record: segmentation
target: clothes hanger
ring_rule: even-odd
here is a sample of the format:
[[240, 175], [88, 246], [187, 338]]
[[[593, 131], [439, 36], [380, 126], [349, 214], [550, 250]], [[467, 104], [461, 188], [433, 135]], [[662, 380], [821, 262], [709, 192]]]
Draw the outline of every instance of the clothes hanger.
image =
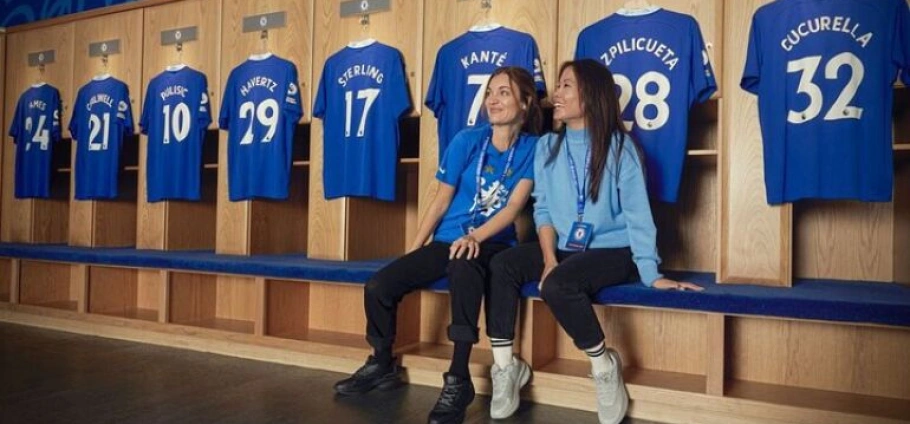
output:
[[355, 48], [361, 48], [366, 47], [373, 44], [378, 41], [370, 36], [370, 14], [363, 14], [360, 19], [361, 39], [353, 41], [348, 44], [348, 47]]
[[92, 80], [98, 81], [102, 81], [112, 77], [109, 71], [108, 66], [109, 59], [107, 54], [103, 54], [101, 57], [103, 68], [102, 72], [94, 76]]
[[492, 0], [481, 0], [481, 6], [483, 13], [481, 20], [476, 24], [470, 28], [470, 31], [475, 32], [488, 32], [502, 27], [502, 25], [491, 18]]
[[41, 87], [47, 84], [44, 77], [45, 73], [45, 67], [44, 63], [39, 63], [38, 65], [38, 69], [39, 73], [35, 83], [31, 86], [36, 88]]
[[261, 42], [260, 52], [250, 55], [249, 58], [251, 60], [264, 60], [274, 55], [269, 48], [268, 42], [269, 36], [268, 30], [262, 30], [260, 34], [260, 38]]
[[177, 63], [166, 66], [166, 70], [171, 72], [175, 72], [183, 69], [189, 66], [183, 62], [183, 46], [182, 42], [178, 42], [175, 47], [178, 55]]
[[660, 9], [660, 7], [654, 5], [650, 2], [646, 0], [629, 0], [624, 3], [623, 7], [616, 13], [629, 16], [645, 15], [651, 13]]

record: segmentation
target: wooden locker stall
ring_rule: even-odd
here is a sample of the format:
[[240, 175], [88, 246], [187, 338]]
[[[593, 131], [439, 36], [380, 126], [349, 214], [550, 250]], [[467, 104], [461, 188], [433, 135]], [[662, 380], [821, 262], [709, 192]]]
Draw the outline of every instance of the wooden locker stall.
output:
[[[72, 175], [69, 159], [71, 147], [68, 125], [76, 92], [73, 86], [73, 54], [74, 24], [69, 23], [45, 28], [7, 34], [9, 45], [5, 69], [10, 69], [5, 78], [5, 119], [3, 125], [2, 212], [0, 216], [0, 239], [5, 242], [62, 243], [67, 241], [68, 234], [69, 188]], [[32, 85], [40, 81], [46, 82], [59, 90], [62, 102], [61, 119], [63, 141], [53, 146], [53, 169], [51, 177], [51, 199], [14, 199], [16, 145], [11, 138], [7, 136], [20, 95]], [[38, 66], [29, 66], [29, 55], [53, 50], [54, 62], [45, 64], [43, 73]]]
[[754, 12], [769, 0], [745, 0], [737, 3], [737, 7], [726, 7], [724, 11], [724, 34], [723, 65], [726, 70], [720, 83], [727, 88], [721, 109], [722, 131], [719, 160], [720, 191], [718, 204], [719, 254], [718, 281], [748, 283], [776, 286], [790, 286], [792, 282], [792, 205], [769, 206], [766, 200], [764, 180], [762, 141], [758, 118], [757, 97], [738, 88], [745, 59], [748, 36]]
[[[143, 91], [147, 90], [150, 81], [171, 65], [184, 64], [206, 75], [208, 80], [208, 96], [213, 120], [203, 146], [202, 199], [196, 202], [174, 200], [151, 203], [147, 202], [147, 186], [146, 173], [148, 136], [140, 136], [140, 142], [137, 231], [137, 248], [172, 250], [199, 249], [215, 250], [217, 177], [218, 159], [217, 122], [222, 92], [220, 75], [221, 27], [221, 0], [189, 0], [146, 8], [144, 15]], [[162, 45], [162, 32], [195, 27], [196, 39], [182, 43], [179, 50], [175, 44]]]
[[416, 231], [417, 187], [417, 158], [408, 154], [418, 142], [420, 135], [416, 130], [414, 118], [419, 114], [419, 107], [423, 85], [421, 39], [424, 1], [392, 0], [389, 10], [370, 14], [366, 24], [362, 24], [359, 16], [341, 17], [338, 0], [317, 0], [315, 4], [313, 93], [315, 99], [325, 60], [350, 43], [370, 37], [399, 50], [403, 54], [412, 103], [415, 108], [410, 117], [402, 120], [400, 147], [401, 159], [398, 171], [396, 201], [392, 202], [350, 197], [326, 201], [322, 183], [324, 166], [333, 166], [323, 163], [323, 128], [321, 120], [316, 119], [311, 126], [310, 209], [310, 236], [307, 252], [310, 257], [353, 260], [390, 257], [402, 254]]
[[[142, 64], [142, 31], [143, 11], [138, 9], [79, 21], [75, 23], [73, 74], [74, 94], [95, 76], [107, 72], [128, 85], [134, 119], [134, 132], [138, 133], [137, 122], [143, 99], [143, 88], [141, 84]], [[136, 242], [136, 192], [138, 184], [138, 138], [126, 136], [123, 141], [120, 165], [119, 196], [114, 200], [71, 201], [70, 213], [69, 244], [77, 246], [134, 246]], [[101, 57], [89, 57], [89, 47], [91, 43], [101, 42], [120, 39], [120, 53], [108, 56], [108, 62], [106, 66]], [[73, 148], [73, 169], [75, 165], [76, 148]], [[73, 194], [75, 186], [73, 179]]]
[[[713, 97], [703, 104], [695, 105], [689, 114], [690, 130], [688, 136], [688, 153], [683, 173], [678, 202], [673, 204], [656, 201], [651, 203], [658, 230], [659, 251], [663, 260], [662, 268], [673, 270], [714, 271], [717, 267], [717, 162], [720, 127], [719, 111], [721, 95], [723, 68], [723, 20], [724, 2], [720, 0], [662, 0], [649, 3], [677, 12], [691, 15], [697, 20], [702, 32], [719, 87]], [[560, 2], [559, 17], [558, 60], [560, 64], [574, 58], [578, 35], [582, 30], [614, 13], [624, 6], [625, 0]]]
[[[216, 252], [247, 255], [251, 254], [300, 253], [306, 250], [308, 234], [307, 225], [309, 208], [307, 203], [309, 154], [307, 143], [308, 128], [298, 126], [296, 131], [289, 199], [281, 201], [261, 200], [230, 202], [228, 198], [227, 147], [227, 132], [221, 130], [219, 151]], [[297, 67], [304, 113], [301, 123], [309, 123], [311, 113], [313, 10], [312, 1], [274, 0], [252, 2], [243, 0], [224, 0], [221, 18], [221, 46], [231, 46], [222, 50], [220, 83], [222, 91], [232, 70], [252, 54], [270, 52], [294, 63]], [[264, 34], [259, 31], [243, 32], [243, 19], [247, 17], [278, 12], [286, 13], [285, 27], [270, 29]]]

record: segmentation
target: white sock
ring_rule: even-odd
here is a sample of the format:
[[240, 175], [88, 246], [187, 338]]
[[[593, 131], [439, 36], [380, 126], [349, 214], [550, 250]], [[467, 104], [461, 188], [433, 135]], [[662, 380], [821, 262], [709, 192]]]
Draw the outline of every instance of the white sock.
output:
[[491, 338], [491, 343], [494, 360], [494, 363], [501, 369], [502, 369], [513, 363], [513, 341], [508, 339], [499, 339]]
[[585, 351], [589, 358], [592, 365], [592, 375], [596, 375], [605, 373], [611, 370], [613, 366], [612, 359], [606, 354], [606, 350], [604, 342], [602, 342], [596, 346], [586, 350]]

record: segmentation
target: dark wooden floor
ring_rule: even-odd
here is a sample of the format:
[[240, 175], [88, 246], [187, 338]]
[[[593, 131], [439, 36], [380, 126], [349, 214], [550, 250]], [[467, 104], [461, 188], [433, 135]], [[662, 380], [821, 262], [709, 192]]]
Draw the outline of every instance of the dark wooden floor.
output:
[[[425, 423], [427, 414], [438, 396], [438, 389], [413, 385], [392, 391], [351, 398], [335, 397], [331, 387], [341, 374], [108, 339], [99, 338], [0, 323], [0, 423], [213, 423]], [[597, 423], [596, 414], [523, 402], [516, 416], [496, 423]], [[470, 408], [467, 423], [493, 422], [488, 416], [489, 398], [480, 396]], [[645, 424], [640, 419], [628, 423]]]

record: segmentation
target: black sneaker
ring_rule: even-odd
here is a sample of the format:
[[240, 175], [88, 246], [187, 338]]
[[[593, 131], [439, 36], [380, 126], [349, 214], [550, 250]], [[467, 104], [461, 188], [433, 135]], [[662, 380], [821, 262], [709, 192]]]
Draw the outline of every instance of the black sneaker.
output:
[[428, 424], [459, 424], [463, 422], [465, 418], [466, 409], [474, 399], [475, 395], [475, 390], [471, 378], [464, 379], [448, 373], [444, 373], [444, 386], [438, 400], [430, 414], [428, 420]]
[[334, 388], [337, 393], [345, 395], [365, 393], [377, 388], [381, 390], [389, 390], [398, 387], [403, 383], [401, 377], [402, 369], [394, 361], [390, 364], [382, 364], [371, 355], [365, 364], [361, 367], [350, 377], [340, 381], [335, 384]]

